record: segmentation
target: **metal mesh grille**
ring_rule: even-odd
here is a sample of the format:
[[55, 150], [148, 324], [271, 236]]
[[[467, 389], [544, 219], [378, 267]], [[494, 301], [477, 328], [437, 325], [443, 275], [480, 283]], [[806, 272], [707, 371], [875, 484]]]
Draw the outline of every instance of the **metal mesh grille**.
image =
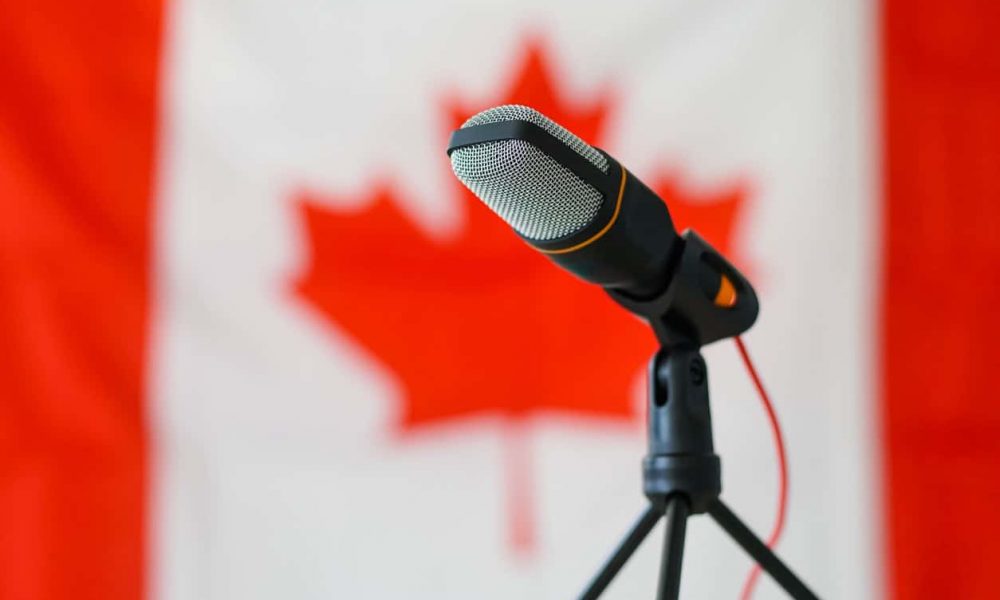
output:
[[[451, 161], [454, 175], [492, 210], [524, 237], [541, 241], [554, 239], [569, 235], [585, 227], [596, 215], [603, 199], [599, 191], [530, 143], [519, 140], [504, 140], [465, 147], [452, 152]], [[533, 109], [517, 105], [507, 105], [486, 110], [470, 118], [463, 127], [510, 120], [526, 120], [541, 127], [606, 173], [609, 164], [603, 155], [564, 128]]]

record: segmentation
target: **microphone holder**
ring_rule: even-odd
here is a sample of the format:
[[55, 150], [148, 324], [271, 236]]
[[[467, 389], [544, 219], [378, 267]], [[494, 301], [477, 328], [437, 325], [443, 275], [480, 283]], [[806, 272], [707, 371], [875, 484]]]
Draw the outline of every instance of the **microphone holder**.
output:
[[579, 600], [594, 600], [599, 597], [662, 516], [666, 523], [657, 594], [657, 600], [676, 600], [679, 593], [687, 518], [705, 512], [767, 572], [795, 600], [817, 600], [816, 596], [721, 500], [721, 465], [713, 443], [706, 364], [699, 349], [703, 344], [738, 335], [751, 326], [758, 315], [758, 301], [748, 281], [727, 261], [693, 231], [686, 231], [665, 279], [670, 282], [664, 291], [652, 299], [637, 300], [610, 289], [609, 294], [618, 302], [650, 323], [661, 345], [649, 362], [647, 414], [648, 452], [643, 461], [643, 492], [650, 503], [581, 595]]

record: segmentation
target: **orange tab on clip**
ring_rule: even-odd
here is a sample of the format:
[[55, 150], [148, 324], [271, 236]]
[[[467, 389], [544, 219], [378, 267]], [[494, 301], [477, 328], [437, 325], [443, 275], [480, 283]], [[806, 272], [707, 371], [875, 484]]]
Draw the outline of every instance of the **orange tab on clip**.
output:
[[735, 288], [729, 278], [724, 275], [720, 275], [721, 279], [719, 289], [713, 301], [716, 306], [724, 308], [731, 308], [736, 304], [737, 298], [737, 294]]

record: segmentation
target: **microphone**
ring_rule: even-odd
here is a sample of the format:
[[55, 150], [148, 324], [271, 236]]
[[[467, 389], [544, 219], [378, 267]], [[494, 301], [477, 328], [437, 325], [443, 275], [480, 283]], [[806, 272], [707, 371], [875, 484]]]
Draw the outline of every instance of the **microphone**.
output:
[[479, 112], [451, 134], [448, 149], [452, 170], [458, 179], [516, 232], [529, 245], [585, 281], [601, 285], [614, 301], [648, 321], [662, 348], [649, 361], [647, 419], [649, 451], [643, 461], [643, 492], [652, 503], [580, 598], [597, 598], [662, 514], [666, 514], [668, 536], [658, 596], [676, 599], [683, 548], [687, 515], [707, 512], [795, 598], [817, 598], [721, 501], [721, 465], [713, 444], [706, 366], [700, 346], [748, 331], [758, 315], [759, 303], [750, 283], [719, 253], [692, 230], [677, 234], [665, 202], [608, 154], [592, 146], [532, 108], [507, 104]]
[[607, 153], [594, 147], [534, 109], [519, 105], [503, 105], [479, 112], [452, 133], [447, 150], [455, 176], [532, 247], [583, 280], [600, 285], [621, 305], [649, 320], [661, 341], [668, 344], [682, 339], [704, 344], [749, 328], [757, 316], [758, 304], [749, 282], [715, 250], [691, 230], [678, 236], [665, 202]]
[[453, 133], [448, 151], [454, 173], [463, 184], [515, 230], [525, 242], [580, 278], [637, 298], [649, 297], [663, 290], [672, 258], [681, 246], [665, 203], [611, 156], [591, 146], [538, 111], [525, 106], [507, 105], [481, 111]]

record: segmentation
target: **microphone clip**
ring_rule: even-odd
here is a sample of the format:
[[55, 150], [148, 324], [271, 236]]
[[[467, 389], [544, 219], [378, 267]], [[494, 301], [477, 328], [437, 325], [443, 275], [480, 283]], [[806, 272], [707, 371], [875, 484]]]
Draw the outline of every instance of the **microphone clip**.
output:
[[667, 348], [684, 346], [697, 348], [725, 338], [737, 336], [749, 329], [755, 323], [759, 310], [759, 304], [755, 291], [747, 279], [725, 258], [692, 229], [682, 232], [680, 248], [670, 262], [665, 279], [669, 282], [661, 293], [649, 298], [638, 299], [611, 288], [605, 288], [608, 294], [623, 307], [645, 319], [651, 326], [661, 346]]

